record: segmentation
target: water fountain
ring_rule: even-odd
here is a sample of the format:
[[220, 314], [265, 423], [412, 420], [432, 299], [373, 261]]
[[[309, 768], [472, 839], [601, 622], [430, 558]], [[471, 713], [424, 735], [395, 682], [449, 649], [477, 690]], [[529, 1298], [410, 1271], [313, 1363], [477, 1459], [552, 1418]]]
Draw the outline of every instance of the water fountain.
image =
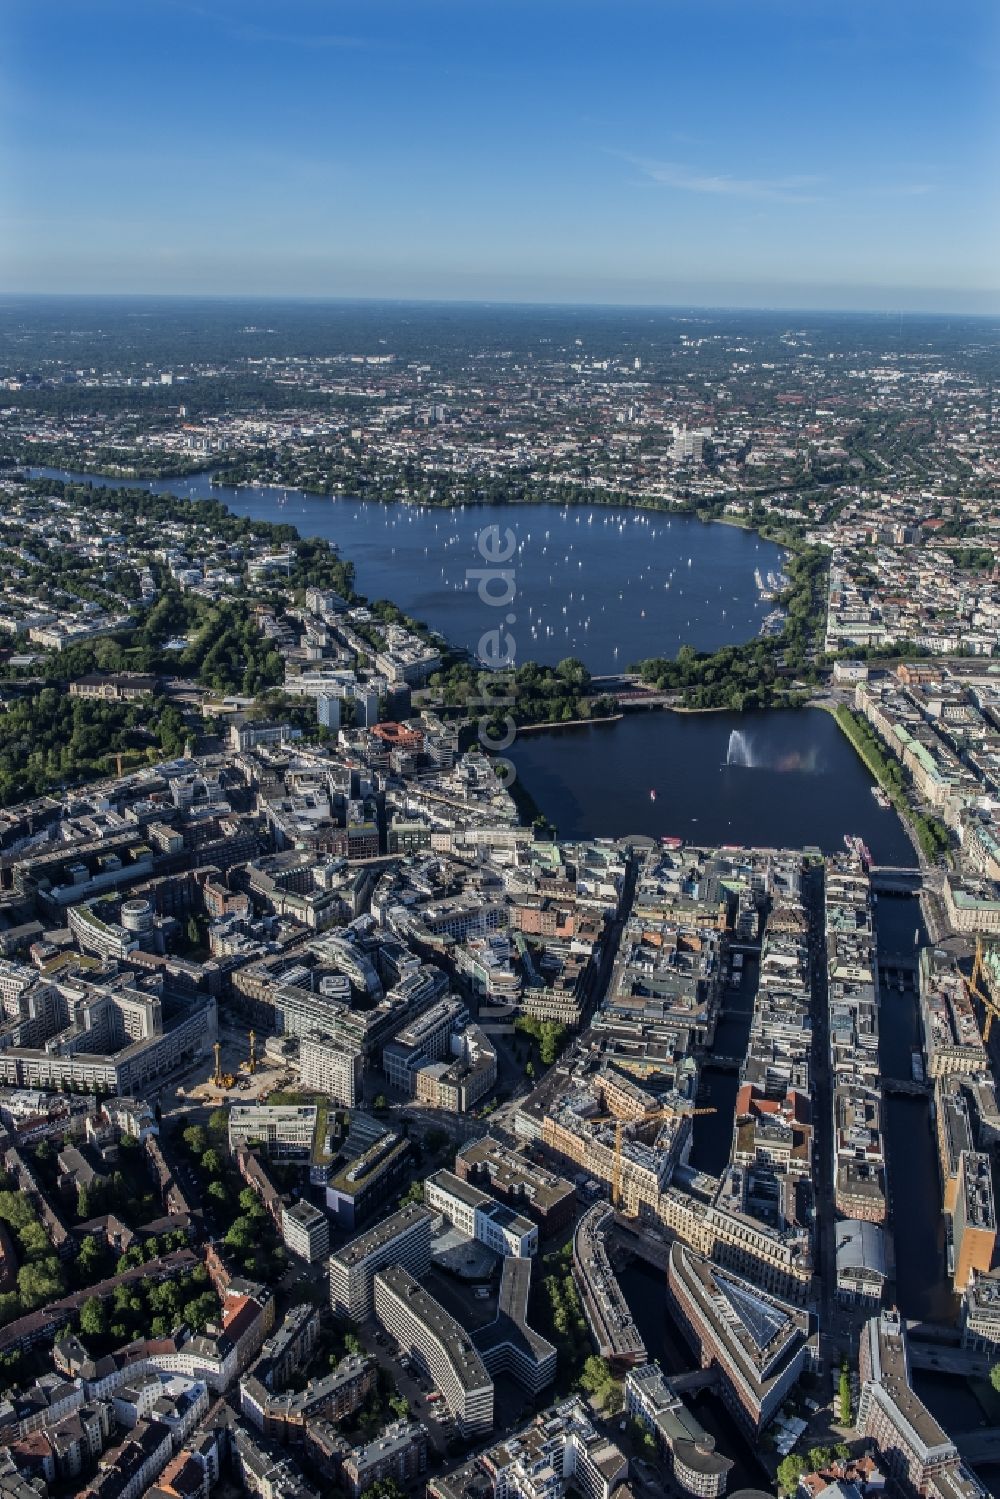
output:
[[744, 768], [754, 768], [754, 761], [752, 744], [749, 738], [742, 730], [734, 729], [730, 733], [726, 762], [726, 766], [736, 766]]

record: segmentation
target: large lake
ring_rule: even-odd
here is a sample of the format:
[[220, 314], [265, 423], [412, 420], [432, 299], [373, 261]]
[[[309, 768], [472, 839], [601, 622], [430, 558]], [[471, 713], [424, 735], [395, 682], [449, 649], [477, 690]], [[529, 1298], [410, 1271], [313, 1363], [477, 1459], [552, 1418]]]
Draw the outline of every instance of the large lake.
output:
[[861, 835], [878, 863], [914, 865], [914, 851], [894, 811], [880, 809], [871, 794], [872, 779], [830, 713], [815, 709], [736, 713], [681, 714], [655, 711], [630, 714], [619, 722], [521, 734], [510, 751], [520, 781], [563, 838], [641, 834], [679, 837], [695, 843], [799, 848], [814, 845], [827, 852], [843, 849], [844, 834]]
[[387, 598], [458, 645], [475, 651], [482, 634], [498, 626], [498, 609], [483, 605], [469, 570], [485, 566], [476, 544], [486, 526], [510, 527], [515, 533], [513, 626], [518, 658], [551, 665], [568, 656], [579, 656], [594, 674], [611, 673], [649, 655], [675, 656], [682, 643], [707, 651], [755, 637], [772, 603], [761, 600], [754, 575], [780, 570], [784, 555], [779, 547], [735, 526], [639, 509], [549, 505], [481, 506], [446, 509], [318, 497], [280, 488], [212, 486], [209, 474], [161, 481], [129, 481], [34, 467], [31, 474], [108, 487], [127, 487], [223, 501], [233, 512], [257, 519], [295, 524], [301, 534], [331, 540], [355, 566], [357, 589], [371, 599]]

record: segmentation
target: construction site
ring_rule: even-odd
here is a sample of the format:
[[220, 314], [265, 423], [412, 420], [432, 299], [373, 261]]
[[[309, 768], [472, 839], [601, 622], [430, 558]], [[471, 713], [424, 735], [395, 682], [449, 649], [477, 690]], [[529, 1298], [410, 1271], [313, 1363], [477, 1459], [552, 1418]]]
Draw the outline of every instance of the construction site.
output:
[[220, 1019], [218, 1039], [214, 1045], [204, 1079], [189, 1084], [184, 1090], [186, 1097], [214, 1103], [226, 1098], [248, 1102], [261, 1101], [274, 1089], [296, 1081], [296, 1071], [285, 1062], [276, 1060], [266, 1054], [262, 1043], [253, 1030]]

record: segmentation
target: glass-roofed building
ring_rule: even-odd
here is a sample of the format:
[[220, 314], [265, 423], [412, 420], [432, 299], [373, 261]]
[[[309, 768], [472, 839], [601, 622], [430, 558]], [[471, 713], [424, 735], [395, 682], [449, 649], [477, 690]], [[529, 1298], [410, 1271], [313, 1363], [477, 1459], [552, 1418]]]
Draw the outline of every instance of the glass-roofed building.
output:
[[668, 1283], [670, 1300], [686, 1335], [704, 1368], [718, 1368], [722, 1396], [741, 1424], [755, 1434], [766, 1425], [803, 1372], [815, 1366], [818, 1354], [818, 1339], [815, 1320], [807, 1309], [788, 1303], [677, 1242], [671, 1248]]

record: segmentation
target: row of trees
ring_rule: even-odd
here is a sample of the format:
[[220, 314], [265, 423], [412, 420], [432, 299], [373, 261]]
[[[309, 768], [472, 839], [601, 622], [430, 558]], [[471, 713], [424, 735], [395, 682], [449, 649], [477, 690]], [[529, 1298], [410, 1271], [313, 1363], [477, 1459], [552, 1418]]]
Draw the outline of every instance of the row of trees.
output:
[[912, 826], [922, 851], [928, 860], [935, 861], [949, 850], [950, 840], [947, 828], [935, 818], [914, 810], [911, 803], [908, 777], [899, 761], [889, 754], [880, 738], [865, 718], [841, 704], [836, 710], [837, 721], [866, 766], [889, 798], [901, 818]]
[[544, 1263], [546, 1272], [533, 1294], [537, 1304], [535, 1313], [543, 1330], [557, 1349], [557, 1388], [567, 1392], [580, 1377], [591, 1354], [590, 1336], [579, 1294], [572, 1276], [572, 1244], [567, 1244], [563, 1249], [547, 1256]]
[[0, 1294], [0, 1326], [5, 1324], [64, 1294], [66, 1290], [65, 1272], [60, 1260], [53, 1253], [49, 1238], [30, 1200], [24, 1194], [14, 1190], [8, 1178], [4, 1178], [4, 1184], [0, 1192], [0, 1220], [10, 1232], [16, 1244], [20, 1265], [17, 1272], [16, 1289]]

